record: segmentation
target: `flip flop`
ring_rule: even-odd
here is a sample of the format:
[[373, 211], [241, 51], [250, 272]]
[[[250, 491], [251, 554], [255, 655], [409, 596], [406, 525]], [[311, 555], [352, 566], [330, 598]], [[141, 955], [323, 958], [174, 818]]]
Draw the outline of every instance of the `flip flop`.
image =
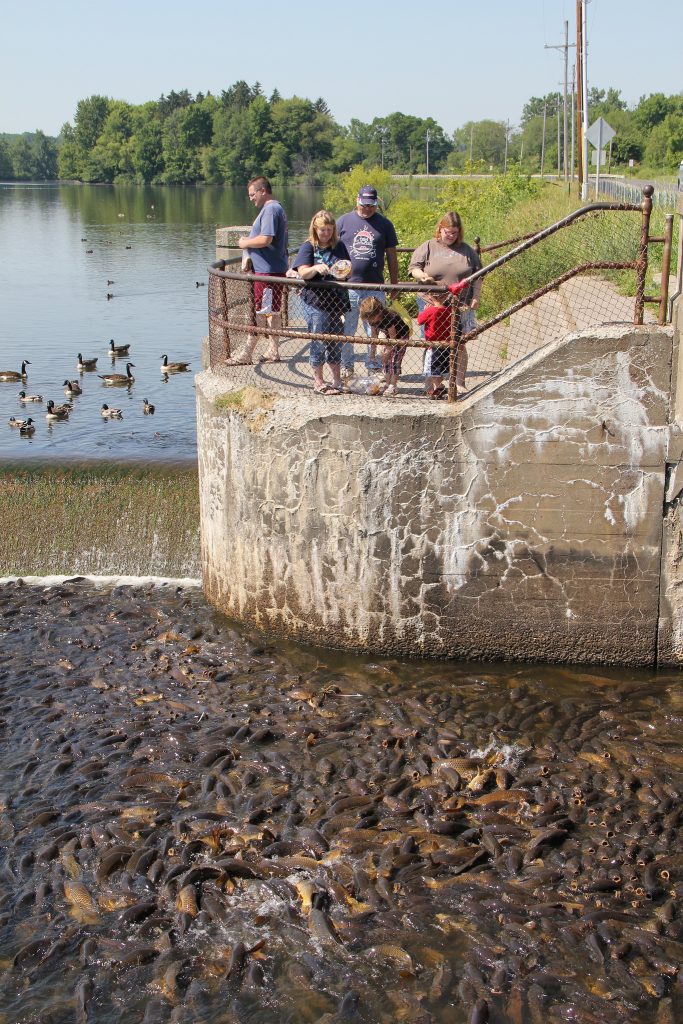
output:
[[263, 355], [264, 356], [259, 357], [259, 363], [279, 363], [282, 361], [279, 356], [275, 357], [271, 357]]
[[325, 396], [335, 395], [339, 395], [342, 393], [340, 389], [338, 389], [331, 385], [325, 384], [321, 387], [314, 387], [314, 393]]
[[231, 366], [240, 366], [253, 365], [252, 360], [243, 359], [235, 358], [227, 358], [226, 361], [226, 365]]

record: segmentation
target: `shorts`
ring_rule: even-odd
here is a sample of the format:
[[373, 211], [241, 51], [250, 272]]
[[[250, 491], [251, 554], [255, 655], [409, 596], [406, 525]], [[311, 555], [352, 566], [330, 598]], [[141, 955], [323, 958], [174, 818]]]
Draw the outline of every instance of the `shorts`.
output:
[[[271, 307], [271, 312], [280, 312], [281, 308], [284, 285], [280, 284], [269, 284], [267, 280], [263, 282], [259, 281], [253, 281], [254, 300], [255, 308], [257, 312], [262, 308], [264, 292], [267, 288], [271, 290], [272, 294]], [[275, 275], [263, 273], [258, 273], [257, 276], [267, 279], [271, 277], [279, 277], [284, 276], [284, 273]]]
[[386, 348], [382, 350], [382, 367], [385, 373], [396, 376], [400, 375], [402, 361], [406, 350], [407, 346], [403, 345], [392, 345], [387, 352]]
[[431, 359], [427, 373], [431, 376], [448, 377], [450, 372], [450, 347], [439, 346], [429, 350]]

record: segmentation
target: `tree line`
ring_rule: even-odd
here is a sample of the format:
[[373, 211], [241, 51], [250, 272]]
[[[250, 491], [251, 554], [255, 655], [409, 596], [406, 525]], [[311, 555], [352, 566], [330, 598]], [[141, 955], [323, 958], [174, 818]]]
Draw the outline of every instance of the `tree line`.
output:
[[[324, 98], [282, 97], [277, 89], [267, 98], [258, 83], [237, 82], [218, 96], [181, 90], [137, 106], [96, 94], [78, 102], [73, 124], [65, 123], [57, 140], [39, 131], [18, 136], [0, 136], [0, 178], [7, 180], [74, 180], [97, 183], [128, 182], [146, 184], [242, 183], [257, 173], [265, 173], [278, 181], [322, 181], [359, 164], [378, 166], [396, 174], [439, 173], [473, 170], [500, 170], [513, 164], [525, 172], [552, 171], [563, 143], [553, 124], [561, 128], [562, 97], [557, 93], [531, 98], [524, 107], [518, 127], [492, 120], [468, 122], [449, 136], [433, 118], [421, 118], [396, 112], [368, 123], [353, 118], [347, 127], [336, 123]], [[590, 121], [605, 116], [617, 133], [613, 146], [613, 163], [622, 165], [632, 159], [663, 170], [673, 169], [683, 157], [683, 95], [650, 94], [630, 110], [617, 89], [592, 89], [589, 98]]]

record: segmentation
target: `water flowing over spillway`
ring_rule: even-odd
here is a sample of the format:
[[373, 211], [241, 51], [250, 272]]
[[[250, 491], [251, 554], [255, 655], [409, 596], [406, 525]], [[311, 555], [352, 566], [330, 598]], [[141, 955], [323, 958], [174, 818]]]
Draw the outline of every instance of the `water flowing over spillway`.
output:
[[240, 630], [209, 608], [198, 590], [180, 584], [70, 581], [30, 586], [16, 580], [0, 586], [0, 841], [0, 967], [5, 1021], [341, 1022], [674, 1021], [683, 1013], [681, 966], [680, 726], [683, 702], [678, 674], [607, 671], [597, 675], [552, 667], [418, 663], [354, 658], [280, 644]]

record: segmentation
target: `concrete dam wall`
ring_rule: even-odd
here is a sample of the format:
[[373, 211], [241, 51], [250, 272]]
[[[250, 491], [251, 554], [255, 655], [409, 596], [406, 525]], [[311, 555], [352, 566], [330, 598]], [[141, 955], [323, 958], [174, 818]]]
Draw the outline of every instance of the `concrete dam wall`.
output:
[[206, 371], [197, 378], [202, 570], [206, 595], [221, 611], [276, 635], [326, 646], [414, 656], [534, 660], [643, 665], [680, 663], [683, 640], [677, 593], [683, 555], [678, 509], [681, 438], [674, 414], [675, 346], [673, 329], [619, 325], [567, 336], [546, 346], [456, 405], [401, 399], [276, 395], [235, 386], [225, 376]]

